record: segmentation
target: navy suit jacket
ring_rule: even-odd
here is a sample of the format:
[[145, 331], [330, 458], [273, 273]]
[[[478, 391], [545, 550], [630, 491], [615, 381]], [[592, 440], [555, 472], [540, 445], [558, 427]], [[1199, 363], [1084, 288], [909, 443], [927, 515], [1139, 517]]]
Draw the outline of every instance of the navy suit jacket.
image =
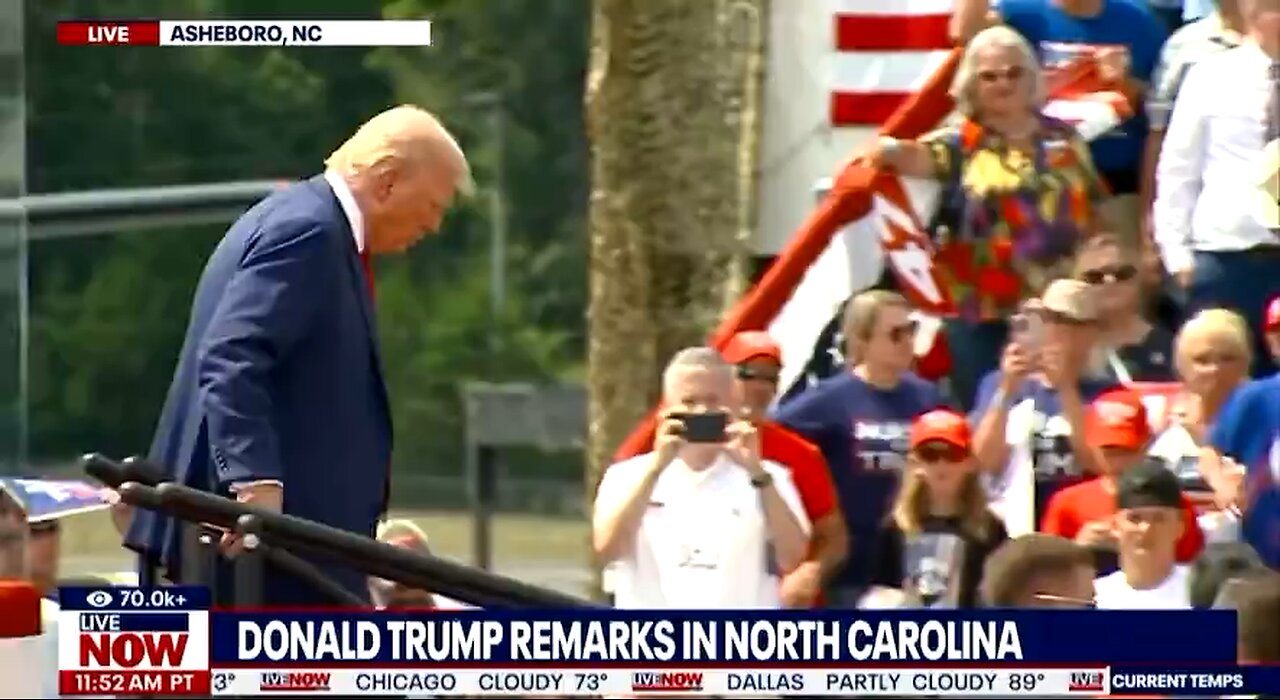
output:
[[[274, 478], [284, 483], [284, 512], [370, 537], [386, 506], [388, 467], [392, 449], [391, 420], [380, 365], [373, 305], [350, 225], [332, 189], [321, 175], [274, 193], [244, 214], [228, 231], [207, 262], [196, 291], [185, 340], [149, 453], [150, 460], [166, 468], [171, 479], [201, 490], [227, 495], [233, 483]], [[181, 574], [181, 529], [170, 519], [139, 510], [125, 542], [176, 581]], [[265, 589], [268, 604], [323, 604], [303, 583], [272, 570]], [[363, 574], [312, 558], [319, 567], [358, 595], [368, 595]]]

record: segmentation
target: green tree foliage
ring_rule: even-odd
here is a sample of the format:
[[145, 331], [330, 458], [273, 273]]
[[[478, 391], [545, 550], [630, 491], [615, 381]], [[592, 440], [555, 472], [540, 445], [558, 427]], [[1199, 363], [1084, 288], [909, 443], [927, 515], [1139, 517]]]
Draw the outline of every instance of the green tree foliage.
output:
[[[397, 102], [415, 102], [436, 111], [458, 133], [472, 160], [482, 192], [450, 214], [440, 235], [427, 239], [408, 255], [378, 263], [378, 301], [384, 365], [397, 425], [396, 466], [400, 471], [457, 473], [463, 460], [458, 383], [465, 379], [543, 381], [576, 373], [583, 354], [585, 149], [580, 110], [588, 7], [586, 0], [550, 0], [538, 3], [341, 0], [168, 0], [165, 18], [432, 18], [437, 45], [429, 48], [58, 48], [52, 39], [57, 18], [155, 16], [155, 4], [138, 0], [27, 0], [28, 190], [42, 192], [268, 178], [297, 179], [317, 172], [326, 153], [364, 119]], [[224, 227], [201, 227], [34, 243], [31, 252], [31, 324], [29, 387], [32, 458], [42, 462], [63, 460], [93, 448], [122, 455], [145, 450], [180, 347], [195, 281]], [[495, 325], [489, 303], [487, 198], [499, 156], [484, 116], [464, 98], [480, 90], [502, 94], [505, 131], [503, 159], [510, 242], [507, 304]], [[490, 346], [495, 326], [502, 342]]]

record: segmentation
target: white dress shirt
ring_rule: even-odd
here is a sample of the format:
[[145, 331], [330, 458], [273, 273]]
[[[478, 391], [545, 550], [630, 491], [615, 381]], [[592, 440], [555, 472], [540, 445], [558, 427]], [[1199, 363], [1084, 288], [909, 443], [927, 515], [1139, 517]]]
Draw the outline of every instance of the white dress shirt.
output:
[[[362, 214], [350, 188], [341, 176], [331, 171], [326, 171], [323, 176], [335, 195], [352, 231], [357, 251], [363, 253], [365, 249], [365, 234]], [[282, 486], [282, 481], [271, 479], [235, 483], [230, 487], [233, 493], [252, 486], [267, 485]]]
[[1176, 273], [1193, 268], [1193, 253], [1240, 251], [1262, 245], [1280, 245], [1280, 239], [1262, 223], [1263, 210], [1258, 206], [1266, 108], [1270, 97], [1269, 68], [1272, 61], [1256, 44], [1250, 43], [1202, 59], [1191, 68], [1178, 94], [1157, 164], [1157, 195], [1153, 209], [1155, 238], [1168, 271]]
[[363, 217], [350, 188], [343, 178], [332, 171], [326, 171], [323, 176], [333, 191], [348, 222], [353, 234], [357, 251], [363, 253], [365, 249], [365, 237]]

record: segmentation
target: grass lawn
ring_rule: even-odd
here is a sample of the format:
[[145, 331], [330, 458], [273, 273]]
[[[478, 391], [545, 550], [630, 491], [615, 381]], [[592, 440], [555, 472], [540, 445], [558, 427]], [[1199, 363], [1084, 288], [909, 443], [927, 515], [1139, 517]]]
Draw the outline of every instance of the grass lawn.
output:
[[[585, 519], [576, 519], [504, 514], [495, 517], [492, 526], [494, 564], [499, 572], [562, 589], [577, 589], [589, 579], [588, 552], [589, 526]], [[119, 545], [120, 540], [105, 512], [73, 516], [64, 521], [62, 540], [63, 575], [131, 570], [134, 563]], [[391, 513], [393, 517], [413, 519], [426, 532], [437, 555], [469, 563], [472, 555], [472, 528], [469, 514], [458, 512], [422, 511], [400, 511]]]

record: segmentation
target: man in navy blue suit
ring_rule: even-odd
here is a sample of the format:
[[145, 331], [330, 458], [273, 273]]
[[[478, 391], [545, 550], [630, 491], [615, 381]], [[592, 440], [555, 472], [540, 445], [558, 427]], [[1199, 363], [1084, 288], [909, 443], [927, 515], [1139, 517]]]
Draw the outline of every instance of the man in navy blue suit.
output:
[[[392, 425], [379, 357], [369, 256], [404, 251], [425, 234], [437, 230], [456, 193], [471, 188], [468, 161], [452, 136], [432, 115], [413, 106], [399, 106], [373, 117], [325, 161], [326, 172], [273, 194], [245, 213], [229, 230], [210, 257], [196, 291], [185, 341], [149, 454], [150, 460], [169, 469], [169, 478], [189, 486], [370, 537], [387, 504]], [[126, 534], [126, 545], [160, 568], [170, 580], [181, 580], [180, 529], [173, 520], [140, 510]], [[303, 582], [270, 570], [264, 590], [268, 605], [311, 605], [328, 603]], [[368, 597], [363, 574], [316, 559], [313, 563], [352, 592]], [[221, 544], [232, 554], [239, 545], [228, 536]]]

